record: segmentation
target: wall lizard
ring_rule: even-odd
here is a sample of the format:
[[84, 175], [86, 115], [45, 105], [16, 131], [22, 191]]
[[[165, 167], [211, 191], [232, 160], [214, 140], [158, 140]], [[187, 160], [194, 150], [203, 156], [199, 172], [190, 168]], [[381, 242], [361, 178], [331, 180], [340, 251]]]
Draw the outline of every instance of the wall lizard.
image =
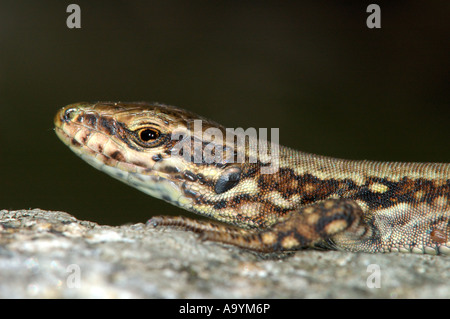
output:
[[[55, 130], [59, 138], [73, 151], [91, 165], [124, 182], [148, 194], [217, 221], [214, 222], [193, 220], [182, 217], [152, 217], [148, 223], [154, 226], [170, 226], [199, 233], [202, 239], [225, 243], [260, 252], [289, 251], [312, 247], [367, 252], [407, 252], [450, 255], [450, 163], [411, 163], [344, 160], [301, 152], [280, 145], [277, 159], [278, 169], [270, 174], [262, 174], [262, 168], [268, 165], [248, 142], [242, 147], [246, 158], [255, 157], [257, 162], [245, 162], [230, 161], [239, 149], [236, 141], [218, 141], [206, 132], [212, 127], [226, 135], [226, 130], [223, 126], [183, 109], [156, 103], [134, 102], [130, 103], [98, 102], [71, 104], [61, 109], [55, 116]], [[178, 149], [180, 141], [188, 141], [204, 150], [209, 145], [213, 145], [232, 157], [223, 156], [222, 161], [194, 160], [195, 149], [188, 157]], [[202, 120], [201, 133], [194, 130], [195, 120]]]

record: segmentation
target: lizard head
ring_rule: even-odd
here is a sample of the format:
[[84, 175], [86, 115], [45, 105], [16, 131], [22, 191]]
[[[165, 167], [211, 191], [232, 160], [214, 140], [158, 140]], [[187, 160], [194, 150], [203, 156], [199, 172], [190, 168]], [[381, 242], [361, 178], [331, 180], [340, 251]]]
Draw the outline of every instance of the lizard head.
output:
[[241, 208], [237, 205], [229, 205], [230, 200], [240, 196], [257, 210], [257, 200], [251, 200], [251, 195], [258, 194], [258, 187], [254, 179], [249, 178], [243, 182], [243, 174], [255, 173], [256, 164], [242, 164], [234, 162], [235, 148], [235, 141], [224, 140], [226, 131], [223, 126], [190, 112], [171, 106], [155, 103], [134, 102], [130, 103], [96, 102], [98, 103], [78, 103], [69, 105], [59, 110], [54, 119], [56, 135], [75, 153], [92, 166], [148, 194], [189, 210], [224, 221], [234, 218]]

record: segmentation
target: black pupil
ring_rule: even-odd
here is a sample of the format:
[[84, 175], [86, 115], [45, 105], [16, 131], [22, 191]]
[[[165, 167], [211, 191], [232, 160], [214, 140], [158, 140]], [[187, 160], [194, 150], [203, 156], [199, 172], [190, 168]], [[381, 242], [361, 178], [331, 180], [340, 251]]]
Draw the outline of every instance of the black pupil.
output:
[[155, 131], [150, 129], [146, 129], [142, 131], [141, 130], [140, 137], [144, 142], [148, 142], [148, 141], [156, 139], [158, 137], [158, 133]]

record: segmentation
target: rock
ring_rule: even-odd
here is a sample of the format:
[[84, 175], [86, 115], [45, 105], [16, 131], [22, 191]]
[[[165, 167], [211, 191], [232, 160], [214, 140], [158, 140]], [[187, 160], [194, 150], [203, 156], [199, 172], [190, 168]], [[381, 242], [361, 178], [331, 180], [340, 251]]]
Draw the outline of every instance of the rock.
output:
[[105, 226], [86, 221], [80, 221], [67, 213], [35, 210], [0, 211], [0, 298], [450, 298], [450, 257], [393, 253], [389, 254], [371, 254], [308, 250], [282, 255], [262, 255], [217, 243], [200, 241], [196, 234], [170, 229], [155, 229], [144, 224], [125, 225], [118, 227]]

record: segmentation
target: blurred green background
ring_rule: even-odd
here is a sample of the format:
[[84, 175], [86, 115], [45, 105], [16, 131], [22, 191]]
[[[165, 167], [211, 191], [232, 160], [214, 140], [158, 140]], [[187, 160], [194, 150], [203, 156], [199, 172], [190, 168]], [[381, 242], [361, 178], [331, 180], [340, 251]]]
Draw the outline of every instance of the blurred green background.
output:
[[[58, 140], [53, 131], [53, 117], [58, 108], [73, 102], [105, 100], [138, 101], [157, 101], [186, 108], [230, 127], [280, 127], [280, 143], [297, 149], [331, 156], [356, 159], [450, 162], [449, 137], [450, 102], [449, 97], [450, 1], [377, 1], [381, 8], [382, 29], [366, 28], [368, 2], [360, 1], [241, 1], [1, 1], [0, 7], [0, 209], [37, 208], [66, 211], [78, 218], [114, 225], [130, 222], [144, 222], [154, 214], [185, 214], [182, 210], [132, 189], [87, 165]], [[81, 6], [81, 30], [71, 30], [66, 27], [66, 8], [71, 2]]]

